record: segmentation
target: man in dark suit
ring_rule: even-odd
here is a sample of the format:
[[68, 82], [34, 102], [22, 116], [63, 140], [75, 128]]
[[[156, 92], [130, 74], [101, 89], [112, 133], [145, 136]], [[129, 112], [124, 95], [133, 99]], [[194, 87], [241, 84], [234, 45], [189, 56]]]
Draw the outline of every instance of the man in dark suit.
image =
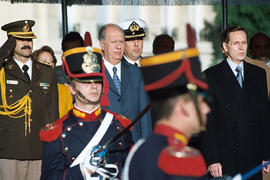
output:
[[33, 47], [33, 39], [36, 38], [31, 28], [36, 23], [31, 20], [24, 20], [10, 23], [2, 26], [2, 30], [7, 31], [9, 41], [14, 44], [12, 51], [7, 50], [6, 53], [11, 52], [8, 58], [0, 62], [1, 71], [0, 78], [1, 87], [0, 114], [0, 179], [38, 180], [41, 173], [41, 165], [42, 149], [43, 143], [40, 141], [39, 134], [41, 127], [48, 123], [58, 119], [58, 96], [55, 75], [54, 71], [50, 66], [31, 60], [31, 55]]
[[135, 18], [137, 19], [130, 19], [123, 22], [119, 25], [123, 30], [125, 34], [125, 43], [123, 59], [124, 59], [129, 62], [129, 63], [137, 66], [140, 67], [140, 62], [141, 56], [143, 49], [143, 38], [145, 37], [145, 33], [146, 23], [144, 20]]
[[[220, 63], [210, 68], [205, 71], [206, 79], [209, 86], [209, 92], [212, 97], [212, 101], [210, 103], [211, 111], [209, 115], [206, 131], [202, 136], [202, 141], [203, 153], [207, 163], [210, 174], [214, 177], [220, 177], [224, 175], [229, 175], [233, 176], [237, 173], [244, 173], [248, 171], [252, 168], [262, 163], [270, 157], [270, 144], [268, 139], [269, 135], [270, 120], [268, 103], [266, 78], [266, 74], [264, 70], [258, 67], [244, 61], [247, 51], [247, 34], [245, 30], [237, 25], [226, 29], [221, 35], [221, 46], [226, 58]], [[262, 173], [260, 172], [251, 178], [254, 179], [262, 179]], [[270, 168], [268, 165], [263, 171], [269, 172]]]
[[[197, 49], [193, 48], [161, 55], [141, 59], [142, 71], [145, 84], [145, 89], [148, 93], [152, 103], [156, 105], [151, 107], [157, 112], [157, 118], [158, 122], [155, 126], [153, 133], [145, 140], [139, 140], [131, 150], [126, 161], [123, 176], [123, 180], [187, 180], [204, 179], [207, 171], [205, 163], [202, 156], [198, 150], [187, 146], [188, 142], [192, 135], [198, 133], [205, 127], [206, 121], [206, 116], [210, 109], [199, 92], [208, 88], [207, 84], [201, 80], [201, 76], [200, 63], [198, 59], [198, 53]], [[159, 61], [162, 57], [163, 61]]]
[[[101, 48], [103, 52], [103, 58], [106, 69], [105, 73], [107, 79], [109, 83], [109, 90], [108, 97], [111, 105], [106, 108], [111, 111], [122, 114], [128, 117], [129, 119], [134, 120], [141, 111], [148, 105], [149, 101], [147, 96], [143, 88], [143, 78], [140, 69], [133, 65], [132, 65], [125, 61], [121, 61], [123, 55], [124, 49], [124, 42], [125, 44], [124, 34], [121, 28], [114, 24], [107, 24], [100, 29], [99, 35], [99, 39]], [[141, 138], [146, 138], [150, 134], [152, 129], [151, 118], [150, 112], [147, 112], [141, 119], [134, 127], [132, 132], [133, 138], [135, 142]]]

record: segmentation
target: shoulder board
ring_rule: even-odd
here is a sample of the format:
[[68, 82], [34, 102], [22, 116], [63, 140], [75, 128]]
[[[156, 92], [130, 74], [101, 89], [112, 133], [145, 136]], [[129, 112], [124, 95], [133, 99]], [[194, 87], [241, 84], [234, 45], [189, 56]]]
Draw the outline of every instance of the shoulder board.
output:
[[41, 130], [39, 134], [40, 135], [40, 139], [45, 142], [50, 142], [56, 140], [60, 135], [62, 133], [63, 121], [65, 121], [69, 115], [68, 114], [64, 116], [60, 119], [59, 119], [52, 123], [50, 123], [44, 126]]
[[[113, 114], [115, 119], [119, 121], [124, 127], [126, 127], [130, 125], [132, 121], [123, 115], [111, 112], [111, 111], [104, 109], [105, 111]], [[130, 129], [131, 132], [132, 128], [132, 126]]]
[[159, 156], [158, 163], [159, 168], [166, 173], [170, 175], [179, 176], [189, 176], [198, 177], [203, 176], [207, 173], [206, 166], [204, 160], [202, 156], [197, 150], [190, 148], [187, 149], [189, 150], [180, 150], [180, 152], [172, 152], [170, 151], [170, 147], [165, 147], [161, 152]]
[[[125, 127], [129, 126], [132, 122], [132, 121], [123, 115], [119, 114], [118, 113], [115, 117], [116, 121], [117, 120]], [[133, 127], [132, 126], [129, 130], [131, 131]]]

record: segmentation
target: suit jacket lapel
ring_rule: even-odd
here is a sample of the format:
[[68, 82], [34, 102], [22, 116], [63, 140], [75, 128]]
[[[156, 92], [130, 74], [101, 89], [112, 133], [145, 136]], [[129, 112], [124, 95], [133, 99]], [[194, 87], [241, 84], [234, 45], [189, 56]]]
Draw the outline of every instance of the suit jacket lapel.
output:
[[234, 99], [239, 99], [239, 98], [238, 94], [242, 92], [242, 88], [241, 88], [237, 79], [226, 60], [223, 60], [222, 64], [221, 62], [222, 68], [222, 75], [221, 82], [223, 82], [224, 86], [229, 93], [230, 94], [232, 95]]
[[[109, 89], [116, 94], [119, 95], [114, 83], [113, 80], [110, 75], [106, 67], [105, 69], [105, 73], [107, 80], [109, 84]], [[122, 85], [121, 88], [122, 90]]]
[[129, 75], [129, 68], [127, 63], [129, 63], [125, 60], [123, 61], [122, 59], [121, 66], [121, 96], [124, 96], [126, 93], [128, 89], [128, 87], [127, 89], [130, 80]]
[[[243, 89], [248, 89], [250, 87], [254, 87], [253, 84], [254, 84], [253, 81], [256, 81], [255, 75], [252, 74], [253, 71], [249, 63], [248, 63], [244, 61], [244, 76]], [[248, 85], [250, 86], [247, 86]]]
[[225, 59], [222, 63], [223, 67], [224, 67], [223, 70], [224, 70], [223, 73], [227, 82], [225, 82], [231, 84], [231, 87], [235, 88], [233, 89], [237, 89], [241, 90], [243, 88], [241, 88], [239, 83], [231, 68]]

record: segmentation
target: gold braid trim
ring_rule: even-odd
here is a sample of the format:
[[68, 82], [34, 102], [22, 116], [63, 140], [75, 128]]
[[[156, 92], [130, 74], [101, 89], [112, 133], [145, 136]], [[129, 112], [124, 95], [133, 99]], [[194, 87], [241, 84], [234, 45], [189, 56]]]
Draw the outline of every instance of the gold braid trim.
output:
[[[4, 67], [2, 67], [0, 71], [0, 78], [1, 92], [1, 96], [3, 105], [0, 105], [0, 115], [6, 115], [12, 118], [20, 118], [24, 116], [25, 116], [25, 123], [24, 121], [25, 127], [25, 136], [27, 136], [27, 128], [30, 135], [31, 131], [31, 121], [32, 123], [31, 114], [31, 99], [28, 92], [24, 97], [23, 97], [14, 103], [10, 105], [7, 104], [6, 96], [6, 92], [5, 75]], [[20, 115], [16, 115], [19, 113], [24, 110], [24, 114]]]

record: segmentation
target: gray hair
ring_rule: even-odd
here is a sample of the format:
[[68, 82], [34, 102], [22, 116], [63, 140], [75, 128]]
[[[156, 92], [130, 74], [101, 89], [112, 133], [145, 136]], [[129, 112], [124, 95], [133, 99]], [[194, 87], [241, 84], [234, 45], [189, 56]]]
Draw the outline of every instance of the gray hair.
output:
[[117, 28], [122, 32], [122, 33], [124, 37], [124, 33], [123, 29], [119, 26], [115, 24], [111, 23], [108, 24], [104, 25], [100, 28], [100, 30], [98, 35], [98, 39], [102, 41], [106, 41], [106, 39], [105, 35], [107, 27], [112, 26], [116, 27]]

